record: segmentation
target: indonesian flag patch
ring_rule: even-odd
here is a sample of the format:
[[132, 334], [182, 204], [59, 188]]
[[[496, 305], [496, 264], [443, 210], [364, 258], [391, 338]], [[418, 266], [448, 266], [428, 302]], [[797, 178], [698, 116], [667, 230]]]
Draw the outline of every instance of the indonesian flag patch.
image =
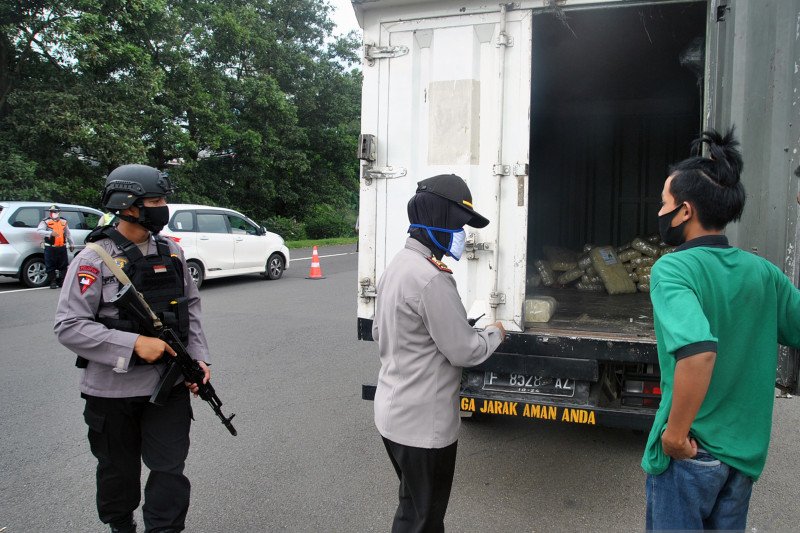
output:
[[167, 269], [168, 268], [164, 265], [157, 265], [153, 266], [153, 269], [156, 274], [166, 273]]
[[96, 276], [86, 272], [79, 272], [77, 275], [79, 283], [80, 289], [81, 294], [84, 294], [95, 281], [97, 280]]

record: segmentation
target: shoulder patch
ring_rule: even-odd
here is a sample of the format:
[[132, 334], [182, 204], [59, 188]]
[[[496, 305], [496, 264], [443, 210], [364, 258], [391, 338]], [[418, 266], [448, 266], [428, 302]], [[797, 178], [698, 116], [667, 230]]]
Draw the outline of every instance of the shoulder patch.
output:
[[88, 272], [95, 275], [95, 276], [99, 275], [100, 271], [99, 269], [91, 265], [83, 264], [79, 266], [79, 272]]
[[81, 294], [85, 294], [85, 293], [97, 279], [96, 276], [86, 272], [79, 272], [77, 275], [79, 281], [79, 285]]
[[439, 270], [448, 273], [452, 274], [452, 270], [450, 270], [446, 264], [441, 261], [437, 260], [436, 258], [431, 256], [432, 257], [427, 257], [427, 260], [432, 264]]

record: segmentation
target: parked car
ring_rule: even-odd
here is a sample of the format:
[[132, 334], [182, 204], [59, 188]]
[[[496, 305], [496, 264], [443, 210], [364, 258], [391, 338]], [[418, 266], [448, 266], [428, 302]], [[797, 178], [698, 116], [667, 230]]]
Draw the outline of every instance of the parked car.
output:
[[170, 220], [167, 227], [162, 230], [162, 234], [176, 241], [183, 248], [189, 271], [199, 288], [206, 279], [257, 273], [271, 280], [279, 279], [289, 266], [290, 254], [281, 237], [268, 231], [237, 211], [210, 206], [181, 204], [169, 204]]
[[[53, 202], [0, 201], [0, 275], [19, 279], [29, 287], [43, 287], [47, 281], [42, 248], [42, 238], [36, 231], [39, 222], [46, 217], [46, 211]], [[56, 203], [61, 209], [61, 215], [68, 223], [75, 247], [75, 255], [85, 246], [84, 239], [95, 226], [103, 213], [99, 210], [84, 206], [68, 204]]]

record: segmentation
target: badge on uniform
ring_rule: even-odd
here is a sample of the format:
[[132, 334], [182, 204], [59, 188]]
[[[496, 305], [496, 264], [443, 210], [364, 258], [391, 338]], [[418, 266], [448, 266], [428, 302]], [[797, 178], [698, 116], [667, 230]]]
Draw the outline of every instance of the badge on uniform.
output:
[[127, 263], [127, 259], [123, 258], [115, 258], [114, 260], [118, 267], [122, 269], [124, 269]]
[[452, 274], [452, 270], [443, 262], [439, 260], [434, 257], [428, 257], [427, 259], [437, 268], [441, 271]]
[[77, 275], [79, 282], [80, 289], [81, 295], [85, 293], [97, 279], [96, 276], [86, 272], [79, 272]]
[[153, 269], [156, 274], [166, 273], [168, 268], [164, 265], [155, 265], [154, 264]]

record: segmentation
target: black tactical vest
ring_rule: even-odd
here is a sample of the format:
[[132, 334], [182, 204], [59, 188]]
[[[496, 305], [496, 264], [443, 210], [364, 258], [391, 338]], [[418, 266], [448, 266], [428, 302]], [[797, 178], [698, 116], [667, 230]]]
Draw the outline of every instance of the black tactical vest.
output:
[[[124, 237], [114, 228], [107, 227], [86, 239], [98, 240], [104, 237], [111, 239], [122, 252], [126, 260], [123, 270], [137, 290], [143, 295], [145, 300], [162, 321], [164, 326], [172, 328], [184, 343], [188, 341], [189, 327], [188, 301], [184, 289], [184, 269], [179, 257], [172, 253], [166, 240], [162, 236], [155, 235], [157, 253], [150, 255], [143, 255], [138, 246]], [[118, 320], [98, 319], [110, 328], [144, 334], [144, 329], [121, 309]]]

